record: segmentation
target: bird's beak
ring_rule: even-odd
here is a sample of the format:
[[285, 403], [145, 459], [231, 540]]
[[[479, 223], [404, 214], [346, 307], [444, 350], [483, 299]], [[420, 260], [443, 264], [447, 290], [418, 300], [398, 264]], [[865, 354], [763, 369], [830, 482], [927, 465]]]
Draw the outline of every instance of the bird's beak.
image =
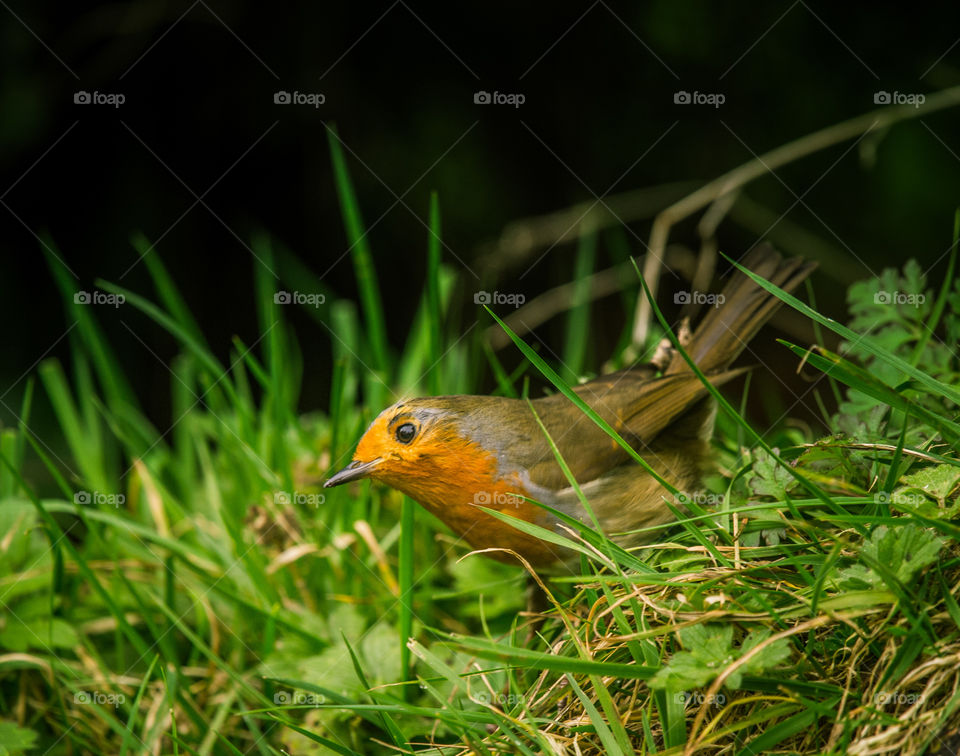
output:
[[334, 475], [324, 483], [324, 488], [328, 488], [336, 486], [358, 479], [368, 476], [381, 462], [381, 458], [376, 458], [367, 462], [354, 460], [343, 469]]

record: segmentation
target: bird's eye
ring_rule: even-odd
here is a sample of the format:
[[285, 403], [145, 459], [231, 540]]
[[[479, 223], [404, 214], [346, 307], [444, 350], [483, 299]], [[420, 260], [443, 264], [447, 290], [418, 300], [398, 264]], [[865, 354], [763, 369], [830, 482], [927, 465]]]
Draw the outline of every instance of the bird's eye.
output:
[[398, 441], [405, 444], [411, 443], [416, 434], [417, 430], [415, 425], [411, 423], [404, 423], [397, 428], [395, 435]]

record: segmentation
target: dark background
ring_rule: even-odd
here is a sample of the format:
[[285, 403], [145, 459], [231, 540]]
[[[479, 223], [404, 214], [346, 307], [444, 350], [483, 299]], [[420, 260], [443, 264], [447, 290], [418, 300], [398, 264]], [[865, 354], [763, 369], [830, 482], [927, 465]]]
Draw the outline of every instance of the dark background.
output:
[[[213, 346], [225, 356], [234, 333], [250, 344], [257, 338], [250, 234], [263, 229], [292, 251], [342, 297], [357, 296], [333, 179], [325, 125], [336, 124], [370, 231], [393, 346], [400, 350], [423, 288], [429, 191], [440, 193], [447, 262], [465, 276], [457, 308], [474, 313], [472, 275], [484, 248], [513, 219], [555, 211], [606, 194], [682, 180], [707, 181], [769, 149], [874, 108], [874, 92], [930, 93], [960, 83], [958, 8], [921, 10], [890, 4], [681, 2], [552, 4], [348, 3], [278, 6], [246, 2], [135, 2], [92, 5], [11, 0], [0, 9], [3, 72], [0, 88], [0, 231], [3, 241], [0, 316], [4, 331], [0, 384], [2, 422], [13, 423], [27, 371], [44, 355], [68, 359], [67, 318], [36, 236], [49, 233], [83, 289], [100, 277], [154, 298], [146, 268], [128, 242], [140, 231], [155, 245]], [[815, 279], [822, 310], [843, 320], [845, 284], [916, 256], [935, 284], [943, 273], [960, 189], [960, 109], [912, 119], [854, 144], [851, 140], [789, 165], [747, 186], [746, 197], [784, 220], [795, 242], [826, 262]], [[165, 413], [171, 376], [110, 311], [96, 311], [151, 413]], [[532, 269], [506, 269], [491, 284], [532, 297], [573, 276], [574, 246], [560, 244]], [[304, 317], [296, 321], [308, 361], [303, 409], [325, 407], [330, 336]], [[122, 316], [165, 362], [178, 351], [174, 340], [133, 309]], [[718, 231], [721, 250], [739, 258], [761, 233], [728, 220]], [[474, 105], [475, 90], [523, 93], [522, 107]], [[324, 93], [322, 107], [273, 104], [277, 90]], [[122, 93], [127, 101], [118, 108], [73, 103], [76, 91]], [[724, 94], [721, 108], [674, 104], [677, 90]], [[634, 254], [642, 254], [650, 221], [639, 221], [623, 234]], [[675, 227], [670, 241], [698, 246], [694, 219]], [[623, 317], [615, 297], [596, 305], [597, 322]], [[546, 343], [562, 344], [562, 319], [538, 331]], [[602, 243], [597, 264], [611, 262]]]

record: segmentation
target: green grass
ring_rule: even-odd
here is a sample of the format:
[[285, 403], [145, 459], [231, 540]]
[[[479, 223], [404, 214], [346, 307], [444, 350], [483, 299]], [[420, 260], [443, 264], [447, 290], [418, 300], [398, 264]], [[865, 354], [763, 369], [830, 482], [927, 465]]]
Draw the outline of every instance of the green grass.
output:
[[[845, 357], [822, 350], [807, 356], [807, 373], [827, 372], [843, 405], [824, 421], [837, 432], [823, 440], [784, 425], [765, 436], [741, 416], [744, 397], [723, 397], [715, 444], [718, 472], [708, 479], [709, 501], [689, 500], [677, 524], [657, 530], [654, 545], [626, 553], [594, 528], [569, 520], [570, 536], [549, 535], [583, 554], [580, 575], [557, 575], [544, 584], [552, 603], [540, 626], [524, 615], [524, 570], [472, 556], [420, 507], [391, 490], [365, 483], [324, 490], [321, 481], [348, 460], [354, 443], [375, 413], [399, 395], [471, 392], [488, 380], [503, 395], [524, 396], [528, 379], [544, 379], [575, 401], [569, 384], [606, 358], [587, 349], [592, 313], [586, 288], [577, 288], [566, 319], [562, 362], [549, 359], [511, 332], [523, 361], [512, 375], [483, 343], [481, 329], [456, 324], [457, 268], [444, 262], [439, 198], [424, 208], [426, 281], [404, 345], [390, 345], [375, 263], [337, 135], [329, 132], [332, 164], [361, 306], [339, 297], [292, 254], [263, 234], [251, 240], [258, 259], [252, 270], [260, 335], [251, 345], [234, 340], [226, 360], [218, 359], [156, 251], [144, 257], [155, 290], [135, 293], [103, 280], [97, 286], [125, 298], [124, 322], [159, 325], [180, 345], [168, 370], [173, 412], [167, 428], [150, 423], [99, 320], [112, 314], [76, 303], [73, 279], [49, 256], [71, 330], [71, 364], [45, 361], [27, 383], [18, 427], [0, 429], [0, 753], [366, 754], [383, 753], [680, 753], [693, 748], [736, 754], [862, 752], [868, 747], [919, 754], [960, 723], [960, 461], [957, 457], [959, 358], [947, 345], [960, 333], [960, 286], [954, 280], [956, 241], [946, 277], [936, 296], [910, 271], [883, 274], [906, 293], [928, 293], [928, 306], [884, 311], [884, 327], [863, 339], [877, 282], [851, 289], [852, 326], [835, 323], [792, 296], [773, 291], [789, 305], [854, 345]], [[302, 414], [303, 357], [278, 290], [325, 297], [322, 304], [302, 306], [330, 346], [330, 406]], [[624, 259], [620, 234], [584, 235], [570, 277], [588, 276], [603, 255]], [[63, 444], [55, 452], [29, 430], [36, 404], [51, 407]], [[494, 320], [478, 306], [483, 327]]]

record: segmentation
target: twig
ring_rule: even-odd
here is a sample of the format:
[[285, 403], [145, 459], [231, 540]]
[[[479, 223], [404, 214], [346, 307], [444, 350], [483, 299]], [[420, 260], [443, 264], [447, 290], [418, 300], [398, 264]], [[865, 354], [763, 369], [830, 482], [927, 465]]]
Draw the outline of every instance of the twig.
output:
[[[574, 290], [578, 282], [572, 281], [549, 289], [504, 318], [504, 322], [518, 335], [522, 336], [558, 314], [567, 311], [572, 306]], [[586, 279], [588, 283], [588, 301], [600, 299], [627, 287], [634, 288], [637, 284], [631, 261], [593, 273]], [[692, 252], [684, 248], [671, 248], [667, 251], [672, 266], [692, 276], [695, 262]], [[488, 328], [485, 335], [492, 348], [497, 351], [513, 343], [499, 324]]]
[[687, 180], [648, 187], [604, 197], [602, 203], [598, 200], [589, 200], [552, 213], [520, 219], [506, 225], [497, 241], [485, 243], [477, 263], [485, 280], [497, 280], [503, 270], [522, 264], [542, 248], [548, 250], [558, 244], [574, 242], [588, 230], [598, 231], [608, 227], [650, 218], [669, 204], [696, 187], [699, 182]]
[[[749, 161], [726, 173], [660, 212], [653, 221], [643, 275], [652, 294], [656, 294], [665, 250], [671, 227], [676, 223], [700, 210], [724, 195], [734, 191], [781, 166], [874, 129], [884, 128], [901, 121], [922, 116], [960, 104], [960, 85], [927, 96], [925, 103], [919, 106], [901, 105], [881, 108], [812, 133], [774, 149]], [[643, 345], [649, 330], [651, 315], [650, 303], [644, 297], [639, 304], [634, 327], [634, 345]]]
[[820, 272], [827, 278], [843, 284], [848, 285], [863, 275], [863, 266], [845, 253], [841, 246], [789, 219], [741, 192], [728, 215], [730, 220], [757, 235], [765, 238], [786, 255], [800, 255], [818, 262]]

